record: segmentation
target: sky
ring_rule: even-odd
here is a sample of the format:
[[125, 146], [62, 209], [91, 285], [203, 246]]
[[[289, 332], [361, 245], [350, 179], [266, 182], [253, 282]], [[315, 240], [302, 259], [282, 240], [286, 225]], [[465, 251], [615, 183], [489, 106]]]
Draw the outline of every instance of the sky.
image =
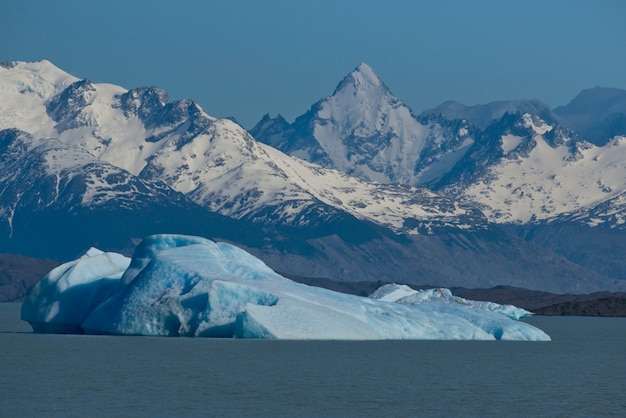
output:
[[510, 99], [537, 98], [553, 107], [566, 104], [583, 89], [597, 86], [626, 88], [626, 3], [622, 0], [472, 0], [308, 0], [103, 0], [3, 0], [0, 6], [0, 61], [37, 61], [46, 58], [70, 74], [99, 83], [113, 83], [126, 88], [156, 86], [166, 90], [172, 100], [192, 98], [209, 114], [216, 117], [234, 117], [249, 130], [265, 114], [281, 114], [290, 122], [319, 100], [330, 95], [341, 79], [362, 62], [368, 63], [393, 93], [418, 114], [451, 99], [470, 105]]

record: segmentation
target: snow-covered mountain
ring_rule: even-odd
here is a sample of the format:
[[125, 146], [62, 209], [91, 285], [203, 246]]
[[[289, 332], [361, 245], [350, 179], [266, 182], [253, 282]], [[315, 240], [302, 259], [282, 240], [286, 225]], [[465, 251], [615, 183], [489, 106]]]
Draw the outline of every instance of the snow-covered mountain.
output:
[[527, 113], [540, 118], [551, 125], [559, 123], [571, 129], [587, 141], [600, 146], [617, 136], [626, 136], [626, 90], [615, 88], [596, 87], [581, 91], [569, 104], [552, 109], [542, 101], [534, 99], [522, 99], [493, 102], [468, 106], [452, 100], [444, 102], [440, 105], [422, 112], [420, 118], [440, 115], [448, 119], [463, 119], [480, 128], [485, 129], [502, 118], [504, 114]]
[[162, 183], [145, 181], [115, 166], [94, 157], [84, 149], [66, 145], [56, 139], [37, 140], [31, 135], [15, 129], [0, 130], [0, 165], [3, 169], [0, 173], [0, 182], [3, 201], [12, 202], [11, 206], [3, 207], [0, 212], [0, 216], [11, 226], [14, 213], [21, 207], [31, 206], [37, 210], [42, 210], [53, 205], [61, 205], [70, 213], [81, 207], [109, 206], [114, 202], [115, 207], [120, 208], [140, 205], [146, 207], [150, 205], [157, 204], [159, 200], [171, 203], [185, 201], [184, 196], [174, 191]]
[[[84, 250], [85, 243], [117, 251], [132, 247], [130, 242], [153, 232], [177, 232], [219, 238], [238, 243], [283, 273], [348, 280], [381, 280], [450, 286], [483, 287], [501, 284], [560, 292], [617, 289], [623, 284], [571, 262], [549, 250], [507, 234], [489, 222], [478, 206], [483, 205], [491, 219], [503, 219], [487, 206], [498, 199], [467, 201], [477, 183], [491, 177], [480, 176], [517, 155], [526, 159], [540, 136], [553, 147], [564, 146], [578, 158], [578, 145], [532, 116], [530, 125], [504, 117], [488, 136], [466, 121], [432, 115], [419, 119], [391, 93], [366, 65], [361, 65], [338, 86], [334, 95], [319, 102], [291, 125], [281, 118], [262, 120], [256, 132], [269, 143], [293, 154], [289, 156], [272, 146], [260, 142], [231, 120], [212, 118], [193, 100], [170, 101], [165, 92], [155, 87], [131, 89], [75, 78], [46, 61], [35, 63], [5, 63], [0, 66], [0, 124], [3, 158], [0, 162], [0, 225], [3, 229], [0, 250], [50, 256], [64, 259]], [[437, 185], [444, 193], [411, 185]], [[112, 242], [122, 229], [125, 242]]]
[[[387, 187], [357, 179], [289, 157], [273, 148], [257, 142], [237, 124], [229, 120], [211, 118], [193, 100], [169, 101], [166, 92], [154, 87], [128, 90], [108, 84], [96, 84], [86, 80], [75, 80], [46, 61], [32, 64], [17, 63], [3, 69], [11, 75], [4, 78], [3, 89], [9, 92], [2, 104], [7, 113], [3, 127], [13, 126], [26, 130], [34, 137], [52, 136], [65, 145], [80, 148], [96, 158], [109, 163], [147, 181], [161, 181], [203, 207], [236, 219], [258, 219], [260, 213], [267, 221], [304, 226], [310, 219], [304, 213], [333, 214], [344, 212], [403, 233], [424, 233], [438, 227], [456, 226], [466, 230], [484, 226], [485, 221], [480, 212], [426, 190], [403, 187]], [[11, 105], [17, 103], [27, 110], [27, 121]]]
[[[224, 236], [222, 228], [211, 227], [210, 222], [225, 227], [225, 218], [203, 209], [163, 183], [141, 179], [118, 167], [98, 159], [82, 148], [65, 144], [54, 138], [38, 138], [17, 129], [0, 130], [0, 251], [27, 253], [31, 255], [59, 258], [70, 257], [87, 246], [98, 243], [124, 249], [134, 240], [165, 230], [175, 231], [184, 230], [188, 233], [198, 230]], [[203, 221], [189, 222], [193, 217], [202, 217]]]
[[499, 122], [492, 125], [479, 136], [476, 142], [440, 184], [440, 192], [477, 203], [492, 222], [522, 224], [553, 220], [564, 215], [576, 212], [587, 213], [587, 223], [596, 225], [601, 222], [612, 222], [613, 227], [621, 227], [620, 216], [598, 218], [592, 215], [596, 206], [615, 207], [608, 212], [619, 212], [619, 198], [626, 190], [626, 137], [616, 137], [605, 146], [599, 147], [579, 139], [575, 133], [557, 123], [549, 124], [538, 117], [527, 114], [505, 115]]
[[[440, 193], [477, 204], [492, 222], [502, 225], [514, 235], [549, 249], [575, 263], [611, 277], [622, 279], [626, 277], [622, 253], [626, 247], [625, 231], [626, 161], [626, 135], [612, 135], [621, 131], [614, 131], [601, 146], [585, 141], [585, 137], [561, 124], [562, 118], [548, 117], [544, 120], [539, 114], [523, 113], [507, 113], [476, 136], [476, 141], [454, 167], [434, 188]], [[585, 110], [592, 113], [601, 111], [592, 106]]]
[[[456, 102], [449, 102], [425, 112], [418, 119], [400, 100], [395, 98], [367, 64], [361, 64], [340, 83], [332, 95], [314, 104], [310, 110], [289, 124], [280, 116], [275, 119], [264, 117], [251, 132], [258, 139], [290, 154], [336, 168], [349, 174], [393, 184], [409, 184], [428, 188], [476, 205], [495, 223], [523, 223], [544, 221], [575, 211], [592, 209], [626, 192], [626, 144], [622, 137], [616, 137], [604, 146], [594, 146], [557, 121], [558, 116], [539, 100], [512, 100], [468, 107]], [[602, 91], [609, 97], [601, 103], [612, 102], [611, 114], [621, 110], [622, 96], [614, 91]], [[584, 110], [597, 112], [597, 101], [577, 99], [567, 109], [581, 109], [580, 102], [591, 103]]]
[[461, 120], [443, 124], [436, 120], [418, 121], [409, 107], [395, 97], [367, 64], [361, 64], [340, 82], [332, 95], [315, 103], [309, 111], [297, 118], [293, 124], [287, 125], [280, 115], [275, 120], [265, 117], [250, 131], [255, 138], [288, 154], [359, 177], [383, 183], [410, 185], [423, 185], [436, 180], [454, 164], [474, 141], [473, 128]]
[[539, 117], [546, 121], [551, 121], [555, 120], [555, 116], [547, 104], [535, 99], [519, 99], [517, 100], [499, 101], [483, 104], [467, 106], [459, 102], [450, 100], [434, 108], [425, 111], [419, 116], [423, 118], [433, 115], [440, 115], [450, 120], [460, 119], [469, 121], [472, 124], [483, 129], [487, 128], [493, 123], [499, 121], [505, 114], [528, 113]]
[[626, 191], [625, 95], [618, 89], [595, 89], [584, 91], [570, 105], [553, 110], [539, 100], [514, 100], [471, 106], [449, 101], [416, 117], [399, 99], [394, 97], [368, 66], [361, 64], [342, 81], [331, 96], [321, 100], [290, 124], [280, 117], [273, 119], [266, 115], [251, 131], [256, 138], [293, 155], [364, 178], [392, 184], [407, 184], [424, 187], [481, 209], [490, 222], [501, 225], [514, 236], [533, 242], [576, 263], [615, 278], [626, 278], [621, 259], [615, 250], [606, 251], [583, 236], [595, 237], [618, 248], [626, 248], [626, 243], [620, 237], [625, 226], [622, 201]]

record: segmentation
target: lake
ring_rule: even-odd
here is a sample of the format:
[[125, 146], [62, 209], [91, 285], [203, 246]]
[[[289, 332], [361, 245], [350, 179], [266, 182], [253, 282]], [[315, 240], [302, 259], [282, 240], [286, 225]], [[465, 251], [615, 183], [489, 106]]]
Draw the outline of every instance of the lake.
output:
[[552, 317], [534, 317], [527, 320], [552, 336], [552, 342], [406, 341], [285, 341], [32, 334], [29, 324], [19, 320], [20, 304], [0, 303], [0, 416], [50, 416], [69, 417], [100, 416], [309, 416], [313, 417], [382, 416], [391, 417], [422, 416], [599, 416], [626, 416], [626, 318]]

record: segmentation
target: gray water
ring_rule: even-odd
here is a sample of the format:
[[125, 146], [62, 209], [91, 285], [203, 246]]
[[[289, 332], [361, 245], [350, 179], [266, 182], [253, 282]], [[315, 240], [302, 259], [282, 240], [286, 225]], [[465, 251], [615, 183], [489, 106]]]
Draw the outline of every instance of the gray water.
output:
[[528, 321], [551, 334], [552, 342], [396, 341], [352, 342], [344, 341], [280, 341], [59, 335], [32, 334], [28, 324], [19, 320], [19, 304], [0, 304], [0, 416], [57, 416], [61, 417], [108, 416], [387, 416], [599, 416], [626, 416], [626, 318], [534, 317]]

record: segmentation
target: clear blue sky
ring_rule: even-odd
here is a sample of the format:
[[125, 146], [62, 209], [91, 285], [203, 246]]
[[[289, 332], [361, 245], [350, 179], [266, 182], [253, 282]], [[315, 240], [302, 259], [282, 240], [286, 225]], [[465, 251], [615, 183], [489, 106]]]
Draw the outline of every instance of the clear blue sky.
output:
[[555, 106], [568, 103], [580, 90], [596, 86], [626, 88], [626, 0], [528, 0], [524, 1], [382, 0], [176, 0], [3, 0], [0, 6], [0, 61], [48, 59], [69, 73], [98, 82], [110, 82], [127, 88], [154, 85], [167, 91], [172, 99], [193, 98], [210, 114], [217, 117], [234, 116], [249, 129], [266, 113], [284, 115], [290, 122], [319, 99], [331, 94], [337, 83], [361, 62], [367, 62], [394, 93], [417, 113], [453, 98], [468, 105], [504, 99], [537, 98]]

